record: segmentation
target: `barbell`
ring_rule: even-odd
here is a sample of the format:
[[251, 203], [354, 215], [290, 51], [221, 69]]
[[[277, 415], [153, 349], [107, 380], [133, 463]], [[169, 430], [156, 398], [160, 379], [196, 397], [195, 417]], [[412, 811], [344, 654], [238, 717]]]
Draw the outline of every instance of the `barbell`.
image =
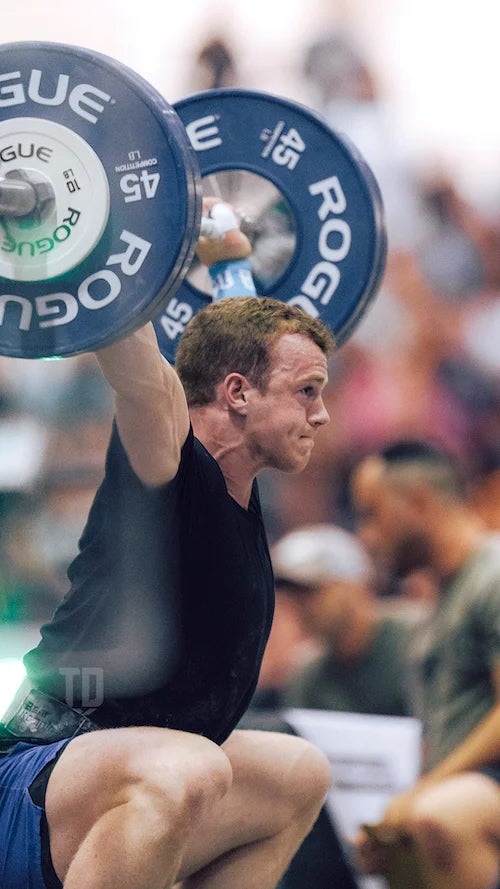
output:
[[209, 222], [201, 220], [202, 196], [213, 193], [234, 206], [253, 245], [252, 270], [259, 294], [289, 302], [322, 319], [332, 330], [339, 346], [352, 334], [377, 292], [383, 276], [387, 245], [381, 194], [374, 175], [354, 145], [307, 107], [272, 94], [240, 89], [210, 90], [184, 99], [173, 106], [139, 75], [118, 61], [83, 48], [47, 42], [20, 42], [0, 46], [0, 355], [30, 358], [61, 357], [106, 347], [152, 319], [163, 354], [173, 362], [179, 338], [191, 317], [211, 300], [208, 272], [196, 261], [195, 250], [201, 230], [209, 234]]

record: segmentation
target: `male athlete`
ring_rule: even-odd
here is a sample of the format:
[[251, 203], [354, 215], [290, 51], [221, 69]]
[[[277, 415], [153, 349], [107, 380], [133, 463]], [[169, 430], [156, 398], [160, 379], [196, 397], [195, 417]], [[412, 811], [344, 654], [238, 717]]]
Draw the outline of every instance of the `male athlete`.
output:
[[[322, 398], [332, 337], [322, 324], [299, 310], [273, 300], [246, 296], [214, 302], [194, 317], [181, 340], [174, 370], [161, 356], [151, 324], [96, 354], [100, 365], [115, 394], [116, 410], [103, 481], [95, 497], [76, 557], [69, 569], [70, 590], [49, 624], [42, 629], [42, 641], [24, 658], [29, 679], [3, 720], [0, 765], [0, 886], [7, 889], [121, 889], [166, 889], [180, 881], [191, 889], [273, 889], [319, 813], [330, 779], [326, 758], [306, 741], [288, 735], [234, 730], [253, 693], [272, 618], [273, 580], [255, 478], [264, 467], [299, 472], [308, 462], [317, 432], [329, 420]], [[198, 254], [207, 265], [229, 260], [222, 279], [239, 293], [248, 293], [248, 242], [231, 222], [217, 239], [200, 238]]]

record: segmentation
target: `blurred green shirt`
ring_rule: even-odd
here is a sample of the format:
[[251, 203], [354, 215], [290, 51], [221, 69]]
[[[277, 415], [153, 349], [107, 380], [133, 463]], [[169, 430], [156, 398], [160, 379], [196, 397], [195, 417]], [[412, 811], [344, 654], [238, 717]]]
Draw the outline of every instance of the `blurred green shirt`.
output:
[[497, 702], [492, 679], [492, 669], [500, 659], [500, 535], [491, 534], [441, 590], [437, 606], [428, 619], [422, 622], [414, 634], [410, 652], [411, 668], [411, 685], [416, 715], [421, 718], [423, 725], [425, 770], [431, 768], [459, 745], [486, 715]]
[[380, 620], [375, 636], [360, 658], [350, 661], [336, 659], [330, 654], [321, 654], [304, 667], [291, 681], [284, 694], [284, 704], [288, 707], [306, 708], [394, 716], [410, 716], [406, 676], [408, 644], [412, 625], [402, 620], [387, 617]]

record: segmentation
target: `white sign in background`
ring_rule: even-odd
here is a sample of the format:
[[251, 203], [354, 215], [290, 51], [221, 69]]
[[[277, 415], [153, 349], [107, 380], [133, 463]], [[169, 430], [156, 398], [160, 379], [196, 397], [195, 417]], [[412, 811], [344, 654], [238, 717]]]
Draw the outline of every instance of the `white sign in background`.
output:
[[[386, 805], [392, 797], [412, 786], [418, 778], [420, 767], [421, 726], [417, 719], [402, 717], [389, 717], [314, 710], [290, 709], [283, 716], [297, 733], [319, 747], [329, 759], [332, 772], [332, 786], [326, 801], [328, 811], [349, 856], [351, 842], [361, 823], [376, 823], [382, 818]], [[387, 881], [377, 878], [360, 876], [358, 882], [362, 889], [385, 889]]]

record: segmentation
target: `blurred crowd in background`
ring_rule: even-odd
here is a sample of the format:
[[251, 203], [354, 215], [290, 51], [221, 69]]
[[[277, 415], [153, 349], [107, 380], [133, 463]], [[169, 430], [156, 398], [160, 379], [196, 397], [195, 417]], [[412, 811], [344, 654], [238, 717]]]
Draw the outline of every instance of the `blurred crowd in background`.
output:
[[[460, 194], [451, 169], [415, 170], [409, 166], [374, 75], [351, 34], [337, 32], [322, 35], [304, 50], [302, 76], [309, 104], [355, 143], [377, 176], [385, 203], [389, 243], [387, 269], [381, 290], [352, 339], [332, 357], [326, 399], [332, 422], [318, 438], [309, 468], [297, 477], [266, 473], [260, 485], [270, 541], [303, 524], [331, 522], [351, 531], [354, 523], [347, 482], [353, 465], [365, 454], [396, 438], [417, 437], [443, 445], [460, 459], [470, 482], [471, 494], [489, 527], [500, 528], [500, 251], [500, 208], [480, 209]], [[42, 621], [48, 618], [67, 589], [65, 569], [74, 554], [95, 489], [100, 480], [112, 415], [112, 397], [91, 354], [55, 361], [0, 360], [0, 622]], [[189, 91], [239, 85], [238, 63], [229, 42], [215, 35], [194, 51]], [[398, 591], [388, 587], [380, 593], [394, 595]]]

